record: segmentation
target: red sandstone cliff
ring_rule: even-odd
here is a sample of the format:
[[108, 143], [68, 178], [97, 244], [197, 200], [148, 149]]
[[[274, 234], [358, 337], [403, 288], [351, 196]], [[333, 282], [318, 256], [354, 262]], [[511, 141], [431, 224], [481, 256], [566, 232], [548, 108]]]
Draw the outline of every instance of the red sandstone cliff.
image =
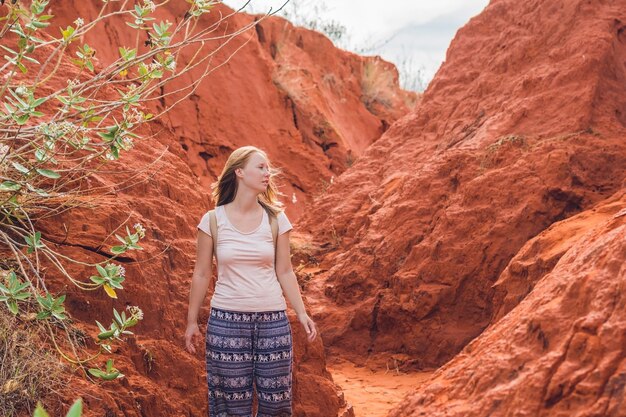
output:
[[408, 354], [407, 364], [421, 368], [437, 367], [449, 360], [487, 327], [495, 313], [510, 310], [525, 294], [509, 295], [503, 308], [492, 286], [524, 244], [554, 223], [588, 209], [623, 187], [626, 173], [626, 64], [626, 1], [523, 1], [496, 0], [458, 32], [448, 51], [446, 60], [414, 112], [397, 122], [315, 202], [301, 223], [317, 241], [319, 266], [311, 265], [308, 289], [326, 343], [331, 349], [359, 360], [381, 353], [392, 352]]
[[[337, 175], [350, 165], [396, 120], [415, 104], [416, 94], [399, 90], [397, 69], [376, 57], [363, 57], [335, 48], [329, 39], [316, 32], [295, 27], [283, 19], [271, 16], [265, 19], [218, 51], [211, 61], [210, 68], [220, 67], [203, 82], [189, 99], [183, 101], [165, 117], [176, 138], [170, 145], [185, 159], [206, 191], [216, 178], [230, 152], [238, 147], [251, 144], [263, 148], [283, 172], [282, 190], [290, 201], [294, 193], [298, 202], [287, 204], [287, 212], [295, 221], [304, 210], [307, 201], [325, 187], [331, 177]], [[105, 32], [88, 33], [84, 41], [97, 48], [99, 61], [103, 66], [118, 57], [117, 47], [135, 45], [135, 33], [127, 30], [124, 17], [110, 19]], [[67, 0], [52, 5], [52, 12], [61, 8], [57, 24], [70, 23], [79, 15], [88, 21], [97, 15], [100, 3]], [[165, 87], [164, 94], [173, 93], [164, 102], [169, 105], [179, 98], [175, 91], [194, 82], [208, 67], [204, 64]], [[214, 32], [216, 36], [237, 31], [262, 17], [239, 13], [232, 16]], [[169, 3], [158, 15], [158, 19], [180, 22], [189, 5], [183, 0]], [[233, 14], [229, 8], [219, 4], [211, 13], [202, 17], [200, 24], [208, 28], [221, 17]], [[178, 65], [180, 69], [198, 50], [197, 46], [186, 48]], [[223, 40], [202, 46], [201, 56], [222, 45]], [[240, 51], [227, 60], [239, 46]]]
[[[391, 412], [388, 417], [425, 416], [509, 416], [513, 415], [552, 416], [626, 416], [626, 408], [623, 403], [626, 371], [626, 303], [624, 299], [626, 280], [626, 188], [591, 209], [554, 225], [528, 242], [512, 260], [499, 281], [500, 289], [515, 307], [473, 341]], [[529, 275], [520, 274], [525, 269]]]
[[[288, 204], [287, 211], [294, 220], [300, 213], [303, 205], [331, 176], [340, 173], [397, 118], [406, 112], [414, 96], [398, 89], [396, 68], [375, 58], [363, 58], [337, 49], [322, 35], [294, 27], [281, 19], [271, 17], [218, 53], [212, 65], [223, 63], [237, 48], [242, 47], [227, 64], [215, 71], [190, 97], [159, 121], [153, 123], [143, 132], [151, 139], [142, 141], [118, 163], [112, 163], [106, 172], [92, 177], [90, 186], [111, 190], [90, 196], [98, 199], [97, 209], [77, 208], [36, 224], [46, 242], [63, 253], [88, 262], [102, 262], [102, 239], [122, 222], [141, 222], [147, 230], [143, 253], [126, 255], [117, 260], [125, 265], [128, 277], [115, 302], [103, 294], [82, 293], [51, 274], [46, 277], [50, 290], [68, 292], [66, 304], [78, 333], [97, 334], [94, 319], [107, 320], [115, 306], [119, 311], [127, 305], [140, 305], [146, 317], [135, 330], [136, 335], [114, 352], [116, 367], [127, 376], [119, 383], [92, 383], [76, 378], [65, 391], [69, 401], [80, 395], [84, 397], [87, 416], [198, 416], [206, 414], [207, 407], [203, 357], [186, 353], [183, 343], [189, 283], [195, 255], [196, 222], [209, 207], [208, 187], [232, 150], [248, 143], [264, 148], [284, 173], [284, 192], [290, 197], [294, 192], [300, 202]], [[294, 410], [296, 416], [350, 416], [352, 412], [326, 370], [322, 340], [307, 345], [298, 324], [294, 322]], [[109, 21], [105, 31], [89, 34], [82, 40], [97, 49], [98, 66], [106, 65], [116, 57], [118, 45], [134, 45], [135, 39], [125, 32], [123, 19]], [[57, 36], [57, 25], [68, 24], [79, 16], [88, 21], [95, 16], [99, 2], [52, 2], [50, 13], [57, 15], [53, 32]], [[79, 73], [69, 62], [62, 62], [58, 75], [50, 83], [61, 86]], [[161, 17], [173, 20], [183, 18], [185, 2], [170, 2]], [[241, 14], [232, 16], [222, 30], [234, 30], [254, 21], [255, 17]], [[199, 74], [192, 73], [167, 87], [166, 94], [193, 82]], [[232, 12], [219, 5], [201, 24], [210, 25], [219, 15]], [[376, 85], [368, 85], [367, 71], [377, 71], [383, 79]], [[92, 271], [72, 265], [68, 271], [82, 278]], [[208, 305], [201, 312], [201, 329], [207, 318]], [[175, 94], [164, 99], [168, 105], [178, 98]], [[147, 172], [135, 172], [157, 160]], [[183, 62], [194, 52], [190, 49], [184, 53]], [[114, 95], [114, 91], [105, 87], [101, 93]], [[154, 103], [155, 111], [165, 104]]]

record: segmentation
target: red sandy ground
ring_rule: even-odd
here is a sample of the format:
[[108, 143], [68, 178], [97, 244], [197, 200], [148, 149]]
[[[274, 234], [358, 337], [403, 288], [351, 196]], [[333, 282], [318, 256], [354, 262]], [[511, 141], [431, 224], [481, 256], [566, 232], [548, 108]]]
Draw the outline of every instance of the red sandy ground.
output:
[[417, 387], [433, 373], [431, 372], [404, 372], [394, 367], [394, 360], [390, 358], [389, 363], [390, 367], [381, 368], [381, 366], [357, 365], [349, 361], [338, 359], [331, 359], [327, 364], [327, 369], [332, 373], [334, 383], [342, 389], [347, 403], [353, 406], [355, 417], [385, 417], [394, 405], [399, 403], [405, 395]]

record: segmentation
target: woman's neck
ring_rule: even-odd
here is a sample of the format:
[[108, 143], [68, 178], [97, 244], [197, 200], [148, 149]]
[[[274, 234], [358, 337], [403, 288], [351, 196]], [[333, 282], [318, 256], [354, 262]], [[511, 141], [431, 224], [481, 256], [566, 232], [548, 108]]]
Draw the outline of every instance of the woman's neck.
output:
[[244, 213], [257, 211], [260, 205], [258, 202], [257, 195], [249, 190], [243, 189], [239, 189], [233, 201], [230, 204], [232, 209], [236, 210], [237, 212]]

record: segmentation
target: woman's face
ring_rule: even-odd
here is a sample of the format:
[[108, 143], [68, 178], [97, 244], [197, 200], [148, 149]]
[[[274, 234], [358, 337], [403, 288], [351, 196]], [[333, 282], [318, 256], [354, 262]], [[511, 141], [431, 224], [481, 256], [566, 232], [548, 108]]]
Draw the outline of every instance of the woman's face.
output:
[[244, 185], [259, 193], [265, 192], [268, 186], [270, 177], [269, 166], [268, 162], [264, 156], [258, 152], [254, 152], [250, 157], [244, 167], [237, 170], [237, 175], [240, 181], [240, 185]]

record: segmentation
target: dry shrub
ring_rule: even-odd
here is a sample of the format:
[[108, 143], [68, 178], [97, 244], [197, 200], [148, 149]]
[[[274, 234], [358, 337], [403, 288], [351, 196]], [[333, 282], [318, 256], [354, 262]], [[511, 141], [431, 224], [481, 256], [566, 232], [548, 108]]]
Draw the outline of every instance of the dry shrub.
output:
[[398, 82], [398, 74], [394, 67], [377, 57], [368, 60], [363, 64], [361, 84], [362, 95], [361, 100], [369, 111], [373, 111], [377, 104], [381, 105], [385, 108], [390, 108], [393, 103], [393, 95]]
[[62, 366], [56, 353], [42, 347], [44, 343], [38, 335], [45, 334], [45, 330], [38, 328], [42, 325], [35, 321], [25, 323], [12, 316], [2, 303], [0, 310], [0, 415], [4, 417], [11, 417], [24, 414], [25, 411], [31, 414], [38, 400], [40, 400], [52, 391], [52, 387], [59, 386]]

